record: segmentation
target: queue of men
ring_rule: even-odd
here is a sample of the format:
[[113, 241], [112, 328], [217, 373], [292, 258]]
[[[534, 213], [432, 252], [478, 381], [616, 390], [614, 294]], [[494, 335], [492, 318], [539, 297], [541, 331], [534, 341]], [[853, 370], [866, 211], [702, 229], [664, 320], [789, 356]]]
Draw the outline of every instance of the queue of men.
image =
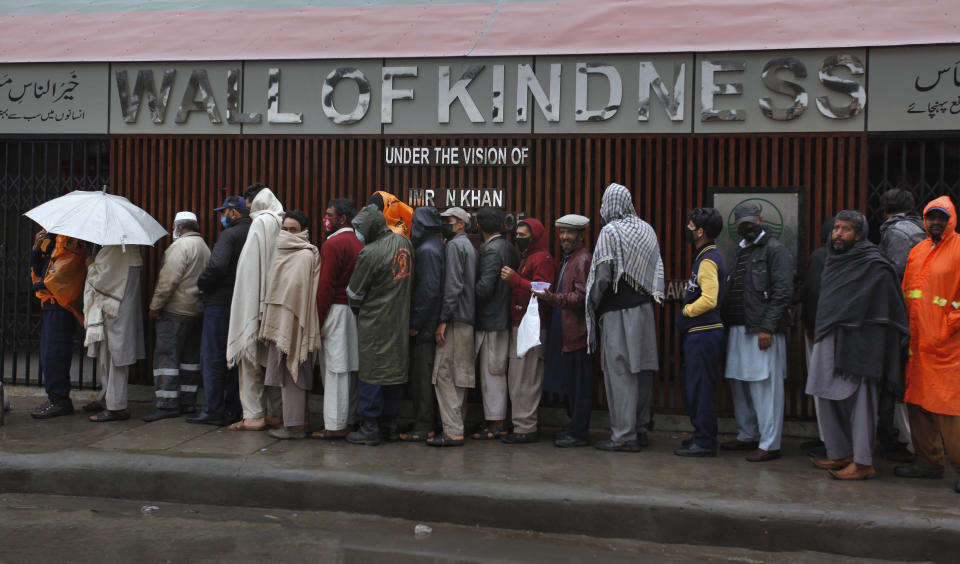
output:
[[[148, 311], [157, 328], [154, 358], [156, 410], [143, 418], [147, 422], [189, 414], [188, 423], [222, 425], [236, 431], [264, 431], [279, 439], [342, 439], [367, 446], [400, 439], [440, 447], [463, 446], [466, 437], [517, 444], [539, 441], [538, 408], [544, 389], [564, 395], [569, 422], [553, 439], [557, 447], [588, 446], [595, 360], [601, 365], [610, 419], [610, 436], [594, 445], [604, 451], [636, 452], [647, 446], [654, 373], [659, 369], [655, 311], [664, 298], [664, 270], [657, 233], [636, 214], [632, 192], [618, 183], [605, 188], [599, 212], [604, 222], [591, 252], [584, 237], [590, 219], [573, 213], [554, 221], [561, 257], [547, 251], [548, 229], [535, 217], [521, 220], [509, 242], [500, 209], [480, 208], [474, 217], [463, 208], [411, 208], [386, 192], [376, 192], [361, 210], [352, 199], [331, 199], [322, 218], [326, 239], [320, 247], [310, 242], [309, 219], [303, 211], [286, 211], [269, 187], [257, 183], [215, 209], [223, 227], [211, 252], [204, 243], [196, 213], [178, 212]], [[800, 291], [809, 346], [807, 393], [814, 397], [825, 455], [811, 460], [839, 480], [874, 478], [873, 450], [878, 442], [888, 458], [911, 463], [895, 469], [896, 476], [942, 478], [946, 452], [960, 460], [960, 245], [955, 207], [948, 196], [935, 199], [917, 216], [909, 193], [893, 190], [882, 197], [887, 217], [879, 246], [869, 242], [867, 218], [856, 210], [843, 210], [825, 224], [825, 246], [815, 252]], [[746, 452], [747, 461], [762, 462], [780, 458], [791, 303], [794, 299], [794, 262], [788, 250], [764, 228], [761, 206], [747, 200], [731, 214], [740, 244], [729, 266], [714, 242], [725, 226], [718, 210], [700, 207], [687, 212], [683, 232], [695, 256], [676, 326], [683, 337], [683, 399], [695, 433], [673, 452], [681, 457], [711, 457], [720, 449]], [[102, 397], [85, 407], [94, 423], [127, 419], [126, 388], [128, 367], [144, 356], [139, 294], [142, 263], [137, 246], [90, 248], [83, 242], [42, 232], [36, 238], [31, 272], [42, 309], [41, 360], [49, 400], [32, 413], [40, 419], [69, 414], [69, 356], [78, 321], [85, 327], [84, 343], [98, 363]], [[732, 390], [737, 436], [718, 444], [716, 397], [721, 365]], [[322, 429], [309, 429], [307, 400], [317, 366], [324, 391]], [[484, 422], [469, 434], [465, 428], [466, 392], [479, 386]], [[397, 421], [406, 384], [415, 409], [412, 426], [401, 433]], [[202, 382], [206, 401], [198, 414], [195, 397]], [[481, 239], [476, 246], [467, 233], [475, 221]]]

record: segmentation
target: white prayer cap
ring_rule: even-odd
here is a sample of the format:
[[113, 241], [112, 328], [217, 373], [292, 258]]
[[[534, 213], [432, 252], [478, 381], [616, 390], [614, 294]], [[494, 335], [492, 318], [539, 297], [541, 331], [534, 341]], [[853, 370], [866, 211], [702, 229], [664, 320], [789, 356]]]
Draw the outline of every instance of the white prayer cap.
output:
[[185, 211], [180, 211], [175, 215], [174, 222], [183, 221], [191, 221], [198, 222], [197, 216], [193, 212]]
[[590, 221], [588, 217], [576, 214], [568, 214], [555, 221], [555, 226], [558, 227], [568, 228], [582, 230], [588, 226]]

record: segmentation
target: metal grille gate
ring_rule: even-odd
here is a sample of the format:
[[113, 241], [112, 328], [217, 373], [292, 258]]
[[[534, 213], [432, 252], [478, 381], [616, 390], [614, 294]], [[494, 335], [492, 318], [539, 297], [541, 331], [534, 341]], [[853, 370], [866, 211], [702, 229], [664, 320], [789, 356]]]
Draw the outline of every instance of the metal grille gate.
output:
[[[53, 140], [32, 138], [28, 139], [0, 139], [0, 234], [0, 262], [3, 266], [0, 276], [0, 378], [8, 385], [42, 385], [39, 357], [40, 307], [32, 292], [29, 271], [32, 242], [38, 226], [21, 214], [44, 201], [77, 189], [88, 190], [100, 189], [109, 180], [109, 150], [106, 138], [60, 139]], [[71, 370], [71, 378], [75, 387], [93, 387], [95, 375], [91, 363], [81, 362], [79, 344]]]
[[942, 195], [950, 195], [955, 204], [960, 203], [960, 137], [870, 136], [868, 143], [867, 210], [872, 227], [872, 236], [879, 239], [879, 228], [884, 218], [879, 202], [881, 194], [891, 188], [907, 189], [915, 195], [919, 213], [926, 203]]

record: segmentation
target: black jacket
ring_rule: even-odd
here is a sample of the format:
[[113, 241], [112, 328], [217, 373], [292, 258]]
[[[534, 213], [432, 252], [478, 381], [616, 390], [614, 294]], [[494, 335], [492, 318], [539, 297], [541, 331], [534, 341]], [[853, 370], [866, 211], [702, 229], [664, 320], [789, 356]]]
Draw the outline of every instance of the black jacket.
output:
[[201, 297], [205, 306], [214, 305], [230, 305], [234, 289], [238, 259], [247, 237], [251, 222], [249, 216], [236, 221], [221, 232], [212, 250], [208, 264], [199, 277], [197, 284], [202, 293]]
[[[765, 332], [770, 334], [785, 333], [790, 324], [788, 308], [790, 304], [793, 291], [794, 264], [789, 252], [779, 241], [766, 234], [755, 244], [738, 250], [737, 255], [738, 259], [746, 253], [747, 266], [744, 275], [744, 313], [746, 332], [751, 333]], [[737, 273], [736, 262], [728, 274], [725, 298], [729, 296]]]
[[511, 287], [500, 276], [502, 266], [508, 266], [516, 271], [520, 260], [514, 245], [510, 243], [501, 235], [489, 240], [481, 246], [475, 291], [477, 306], [475, 329], [479, 331], [499, 331], [510, 328]]
[[414, 282], [411, 296], [410, 329], [419, 331], [411, 340], [415, 342], [427, 342], [435, 340], [434, 334], [438, 326], [443, 298], [443, 283], [445, 256], [442, 241], [438, 235], [442, 221], [435, 207], [417, 207], [413, 213], [411, 239], [415, 247], [414, 256]]

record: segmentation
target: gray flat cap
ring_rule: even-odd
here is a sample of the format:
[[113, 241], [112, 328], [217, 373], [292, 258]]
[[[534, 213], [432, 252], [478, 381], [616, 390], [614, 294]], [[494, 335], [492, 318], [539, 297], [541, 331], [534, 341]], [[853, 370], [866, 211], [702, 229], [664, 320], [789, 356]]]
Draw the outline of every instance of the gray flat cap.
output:
[[563, 216], [555, 221], [555, 226], [574, 229], [584, 229], [589, 225], [590, 221], [588, 217], [576, 214], [568, 214]]
[[734, 224], [739, 225], [744, 222], [755, 223], [760, 223], [761, 206], [753, 202], [745, 202], [738, 205], [734, 210]]
[[441, 217], [454, 217], [458, 219], [463, 221], [468, 224], [470, 223], [471, 217], [469, 213], [460, 207], [453, 207], [449, 208], [441, 213]]

